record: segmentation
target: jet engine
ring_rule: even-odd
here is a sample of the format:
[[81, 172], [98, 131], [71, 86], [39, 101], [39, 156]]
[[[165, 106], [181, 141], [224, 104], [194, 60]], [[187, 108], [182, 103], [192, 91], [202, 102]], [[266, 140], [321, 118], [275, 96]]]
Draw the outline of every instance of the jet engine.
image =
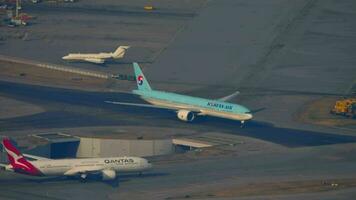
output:
[[190, 122], [194, 120], [195, 116], [196, 115], [192, 112], [188, 110], [179, 110], [177, 113], [177, 117], [181, 120], [183, 121]]
[[104, 181], [107, 180], [112, 180], [116, 178], [116, 172], [113, 170], [103, 170], [102, 173], [102, 177]]

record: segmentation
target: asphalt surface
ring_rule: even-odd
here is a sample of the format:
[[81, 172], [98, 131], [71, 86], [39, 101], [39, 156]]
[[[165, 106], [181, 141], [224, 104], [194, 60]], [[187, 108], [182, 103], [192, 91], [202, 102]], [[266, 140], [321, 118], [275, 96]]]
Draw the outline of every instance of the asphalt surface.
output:
[[[188, 160], [183, 163], [178, 163], [161, 165], [157, 164], [153, 170], [140, 177], [136, 175], [120, 175], [118, 182], [107, 183], [92, 179], [85, 183], [75, 180], [63, 178], [33, 178], [2, 172], [0, 182], [0, 198], [5, 199], [128, 199], [164, 199], [177, 196], [184, 196], [196, 192], [203, 192], [207, 194], [212, 191], [227, 188], [232, 185], [247, 185], [251, 183], [272, 182], [277, 182], [281, 184], [285, 181], [296, 180], [317, 180], [321, 182], [329, 178], [350, 178], [356, 176], [355, 172], [356, 162], [353, 155], [354, 151], [347, 150], [337, 146], [324, 146], [326, 147], [296, 149], [283, 153], [275, 153], [267, 152], [252, 156], [237, 156], [218, 158], [206, 160]], [[270, 198], [293, 199], [299, 199], [304, 195], [313, 195], [309, 199], [348, 199], [355, 194], [354, 190], [342, 189], [342, 184], [339, 188], [333, 189], [318, 193], [308, 193], [274, 196]], [[257, 199], [255, 195], [250, 199]], [[265, 198], [270, 195], [260, 196]]]
[[166, 110], [148, 108], [144, 108], [116, 105], [105, 103], [105, 101], [115, 101], [144, 103], [141, 99], [134, 95], [126, 93], [114, 93], [88, 92], [39, 86], [34, 86], [22, 84], [6, 82], [0, 82], [0, 93], [6, 96], [20, 100], [47, 107], [47, 112], [22, 117], [0, 120], [0, 125], [2, 129], [9, 130], [24, 130], [28, 128], [58, 128], [88, 126], [119, 125], [134, 125], [140, 127], [153, 126], [190, 129], [205, 132], [214, 131], [245, 136], [256, 138], [290, 147], [313, 146], [344, 143], [351, 143], [356, 142], [356, 137], [344, 135], [282, 128], [275, 127], [271, 124], [255, 121], [248, 122], [244, 128], [240, 128], [240, 123], [235, 121], [221, 119], [210, 117], [204, 117], [198, 118], [194, 123], [185, 123], [178, 120], [174, 112]]
[[[217, 156], [206, 160], [188, 160], [182, 163], [156, 165], [155, 169], [142, 177], [120, 175], [118, 183], [107, 184], [94, 180], [84, 184], [76, 180], [52, 178], [36, 179], [5, 173], [0, 176], [0, 199], [165, 199], [197, 192], [205, 192], [229, 186], [244, 185], [263, 182], [279, 182], [294, 180], [316, 180], [321, 182], [326, 179], [356, 177], [355, 137], [339, 134], [346, 131], [311, 126], [296, 122], [293, 115], [307, 103], [325, 95], [343, 95], [352, 93], [355, 76], [355, 2], [351, 0], [340, 1], [328, 0], [303, 0], [297, 1], [273, 0], [269, 1], [217, 0], [208, 2], [200, 12], [196, 13], [196, 9], [188, 10], [173, 7], [170, 12], [160, 11], [162, 15], [151, 15], [138, 11], [143, 1], [130, 1], [136, 5], [112, 8], [111, 1], [99, 10], [95, 8], [95, 2], [84, 8], [69, 8], [72, 12], [49, 12], [35, 7], [32, 11], [40, 16], [37, 22], [22, 39], [5, 40], [1, 45], [0, 52], [4, 54], [63, 64], [60, 57], [69, 51], [84, 52], [109, 50], [118, 44], [129, 43], [138, 47], [131, 50], [127, 57], [129, 61], [134, 58], [144, 61], [155, 61], [151, 66], [143, 66], [147, 77], [159, 86], [165, 83], [181, 83], [201, 86], [196, 91], [186, 91], [193, 95], [214, 97], [241, 89], [242, 95], [253, 90], [254, 94], [238, 96], [238, 102], [252, 108], [267, 108], [256, 114], [256, 118], [241, 130], [239, 122], [206, 117], [189, 124], [178, 121], [174, 113], [163, 110], [127, 107], [105, 104], [105, 100], [141, 102], [138, 98], [126, 93], [97, 93], [68, 90], [0, 82], [0, 94], [42, 106], [48, 111], [31, 116], [0, 120], [0, 128], [4, 130], [20, 130], [67, 127], [111, 125], [134, 125], [141, 129], [147, 126], [163, 126], [175, 129], [191, 129], [202, 132], [213, 131], [252, 137], [288, 147], [276, 152], [266, 149], [252, 156], [239, 154], [226, 157]], [[335, 189], [322, 192], [307, 192], [276, 196], [272, 194], [243, 199], [352, 199], [355, 195], [355, 188], [346, 189], [341, 186]], [[132, 71], [131, 66], [125, 69], [117, 63], [104, 68], [91, 65], [91, 69], [114, 72]], [[178, 1], [189, 5], [197, 1]], [[162, 10], [169, 9], [171, 1], [161, 1], [169, 3]], [[184, 26], [185, 22], [190, 20], [189, 24]]]
[[[37, 18], [30, 22], [29, 26], [13, 29], [4, 27], [5, 31], [0, 33], [0, 36], [6, 39], [1, 44], [0, 53], [5, 55], [26, 58], [44, 62], [70, 66], [112, 73], [124, 73], [126, 69], [126, 64], [136, 61], [145, 63], [154, 61], [159, 54], [170, 42], [177, 31], [181, 29], [184, 24], [197, 16], [197, 12], [205, 0], [199, 0], [186, 2], [166, 1], [159, 1], [155, 2], [155, 6], [159, 8], [153, 11], [147, 11], [142, 8], [147, 3], [140, 0], [126, 1], [121, 1], [117, 2], [108, 0], [99, 2], [93, 1], [83, 1], [72, 4], [64, 3], [43, 2], [40, 4], [34, 4], [26, 1], [23, 6], [23, 11]], [[63, 56], [69, 53], [80, 53], [112, 52], [120, 45], [127, 45], [131, 46], [124, 58], [101, 65], [85, 62], [69, 62], [62, 60]], [[42, 51], [47, 48], [50, 51]]]
[[291, 1], [277, 0], [265, 1], [223, 0], [209, 2], [196, 19], [189, 23], [186, 28], [147, 71], [147, 75], [156, 80], [163, 81], [176, 81], [193, 84], [220, 85], [227, 87], [235, 87], [264, 88], [268, 90], [279, 90], [321, 93], [347, 94], [355, 79], [355, 56], [354, 52], [356, 38], [354, 34], [356, 28], [354, 21], [356, 17], [354, 10], [356, 6], [353, 1], [347, 1], [337, 2], [329, 0], [323, 1], [311, 0]]
[[253, 1], [237, 0], [209, 1], [197, 18], [187, 25], [186, 29], [176, 39], [158, 58], [156, 62], [145, 71], [145, 76], [151, 80], [171, 82], [188, 83], [192, 85], [202, 85], [201, 90], [214, 94], [229, 88], [231, 93], [238, 90], [243, 94], [253, 91], [259, 95], [235, 99], [246, 105], [269, 108], [257, 114], [256, 118], [283, 127], [314, 130], [318, 127], [309, 127], [294, 120], [293, 113], [298, 112], [304, 104], [327, 95], [349, 95], [356, 91], [354, 86], [356, 78], [355, 62], [356, 25], [355, 2], [349, 0], [337, 2], [330, 0], [305, 0], [295, 1], [273, 0], [268, 1], [260, 0]]

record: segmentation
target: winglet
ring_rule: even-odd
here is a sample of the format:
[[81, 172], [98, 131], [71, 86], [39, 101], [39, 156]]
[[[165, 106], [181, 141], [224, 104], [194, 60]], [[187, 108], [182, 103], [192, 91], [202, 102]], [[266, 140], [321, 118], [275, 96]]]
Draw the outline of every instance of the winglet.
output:
[[134, 62], [133, 65], [136, 78], [138, 89], [139, 90], [143, 90], [148, 91], [152, 90], [147, 80], [142, 72], [142, 71], [139, 65], [137, 64], [139, 63]]

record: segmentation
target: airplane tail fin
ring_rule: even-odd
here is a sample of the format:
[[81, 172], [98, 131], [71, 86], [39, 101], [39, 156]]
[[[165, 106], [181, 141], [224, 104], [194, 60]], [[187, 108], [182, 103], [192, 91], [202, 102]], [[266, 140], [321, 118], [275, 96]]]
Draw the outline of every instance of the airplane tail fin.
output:
[[4, 138], [2, 141], [3, 147], [7, 153], [8, 159], [11, 166], [14, 171], [21, 173], [32, 175], [39, 175], [41, 174], [39, 170], [30, 163], [15, 146], [14, 146], [9, 138]]
[[152, 90], [147, 80], [142, 72], [142, 71], [139, 65], [137, 64], [139, 63], [134, 62], [133, 65], [135, 73], [138, 89], [139, 90], [143, 90], [148, 91]]
[[131, 47], [129, 46], [119, 46], [113, 54], [113, 57], [116, 58], [122, 58], [124, 56], [127, 49]]

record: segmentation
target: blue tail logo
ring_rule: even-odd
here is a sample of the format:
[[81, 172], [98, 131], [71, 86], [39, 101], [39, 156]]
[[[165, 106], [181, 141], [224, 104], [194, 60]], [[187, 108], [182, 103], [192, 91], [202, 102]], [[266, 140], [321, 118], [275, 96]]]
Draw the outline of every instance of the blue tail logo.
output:
[[138, 89], [139, 90], [149, 91], [152, 90], [147, 80], [142, 72], [142, 71], [138, 64], [137, 63], [133, 63], [134, 70], [136, 78]]
[[142, 75], [139, 75], [137, 78], [137, 83], [140, 85], [144, 84], [143, 83], [143, 79], [144, 79]]

